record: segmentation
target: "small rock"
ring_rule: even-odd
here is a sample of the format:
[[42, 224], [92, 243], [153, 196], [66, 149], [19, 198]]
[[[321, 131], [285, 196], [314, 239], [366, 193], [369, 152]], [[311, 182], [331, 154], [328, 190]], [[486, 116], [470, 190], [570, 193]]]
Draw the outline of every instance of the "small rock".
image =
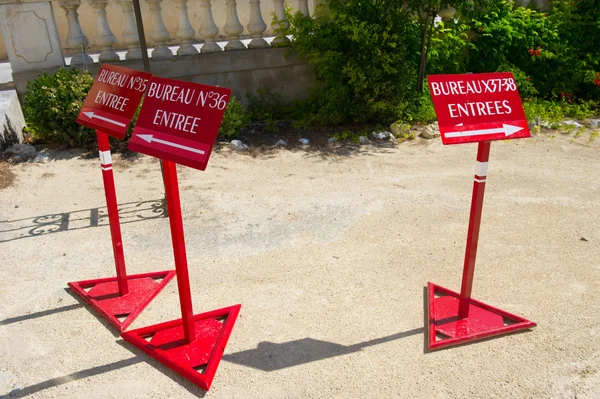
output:
[[248, 146], [241, 141], [239, 140], [233, 140], [230, 142], [230, 146], [234, 149], [238, 151], [244, 151], [248, 149]]
[[22, 157], [25, 159], [31, 158], [35, 155], [36, 151], [34, 147], [30, 144], [26, 143], [27, 144], [15, 144], [7, 149], [5, 153], [11, 154]]
[[429, 125], [428, 125], [423, 129], [419, 135], [419, 137], [421, 137], [427, 139], [433, 139], [441, 136], [440, 135], [439, 128], [437, 123], [433, 123]]
[[596, 128], [600, 127], [600, 119], [591, 119], [587, 121], [589, 122], [588, 123], [589, 127], [594, 128]]
[[563, 120], [563, 125], [573, 126], [577, 128], [579, 128], [583, 126], [579, 123], [575, 121], [569, 120], [565, 120], [564, 122]]
[[299, 141], [302, 145], [308, 145], [310, 144], [310, 140], [306, 138], [300, 138]]
[[372, 133], [372, 137], [373, 137], [380, 140], [388, 140], [394, 137], [392, 133], [392, 132], [387, 131], [377, 132], [373, 131]]
[[327, 142], [328, 144], [332, 144], [336, 142], [336, 138], [334, 137], [330, 137]]
[[276, 144], [276, 146], [287, 146], [286, 140], [285, 142], [283, 139], [280, 139]]
[[408, 124], [402, 121], [397, 121], [393, 123], [392, 123], [390, 127], [391, 132], [394, 136], [401, 137], [410, 130], [411, 126]]
[[19, 208], [19, 205], [15, 205], [15, 208]]
[[585, 237], [581, 237], [580, 240], [585, 242], [589, 242], [588, 241]]
[[35, 158], [33, 160], [34, 163], [48, 163], [50, 160], [50, 156], [46, 149], [43, 150], [36, 154]]
[[22, 387], [18, 384], [16, 384], [13, 389], [10, 393], [10, 396], [18, 396], [20, 393], [22, 389]]
[[369, 144], [369, 139], [365, 136], [359, 136], [359, 143], [364, 145], [365, 144]]

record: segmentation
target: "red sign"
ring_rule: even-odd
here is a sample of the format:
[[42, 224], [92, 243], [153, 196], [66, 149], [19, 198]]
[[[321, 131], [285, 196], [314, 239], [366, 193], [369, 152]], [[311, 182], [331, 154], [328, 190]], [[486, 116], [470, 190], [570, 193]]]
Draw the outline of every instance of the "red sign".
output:
[[118, 138], [123, 139], [140, 101], [146, 90], [151, 74], [107, 64], [103, 64], [76, 120], [78, 123]]
[[442, 75], [434, 75], [428, 76], [428, 82], [441, 134], [443, 144], [455, 144], [531, 137], [519, 93], [512, 72], [506, 72], [494, 73]]
[[149, 83], [149, 87], [128, 148], [132, 150], [156, 157], [168, 160], [197, 169], [205, 170], [228, 102], [231, 95], [230, 89], [211, 86], [157, 77], [153, 77]]

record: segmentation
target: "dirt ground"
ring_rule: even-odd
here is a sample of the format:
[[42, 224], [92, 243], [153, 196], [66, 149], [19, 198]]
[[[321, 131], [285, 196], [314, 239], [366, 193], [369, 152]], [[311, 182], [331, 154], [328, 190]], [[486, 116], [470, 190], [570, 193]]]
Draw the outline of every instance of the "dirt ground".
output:
[[[600, 143], [586, 144], [588, 137], [542, 136], [492, 144], [473, 297], [539, 323], [530, 331], [431, 353], [424, 351], [424, 288], [428, 281], [459, 291], [477, 145], [443, 147], [439, 140], [405, 142], [396, 148], [367, 146], [327, 150], [323, 148], [262, 150], [240, 155], [224, 147], [214, 153], [206, 173], [180, 167], [180, 184], [195, 313], [241, 303], [242, 310], [207, 398], [600, 398]], [[89, 308], [83, 305], [66, 289], [67, 282], [115, 275], [99, 162], [73, 151], [59, 153], [51, 163], [11, 165], [15, 184], [0, 191], [0, 252], [3, 260], [0, 287], [0, 395], [40, 398], [171, 398], [204, 397], [203, 391], [127, 344]], [[115, 172], [128, 272], [137, 273], [162, 270], [174, 267], [168, 222], [158, 207], [163, 192], [158, 162], [144, 156], [122, 159], [116, 155]], [[180, 317], [176, 282], [172, 281], [130, 327], [137, 328]]]

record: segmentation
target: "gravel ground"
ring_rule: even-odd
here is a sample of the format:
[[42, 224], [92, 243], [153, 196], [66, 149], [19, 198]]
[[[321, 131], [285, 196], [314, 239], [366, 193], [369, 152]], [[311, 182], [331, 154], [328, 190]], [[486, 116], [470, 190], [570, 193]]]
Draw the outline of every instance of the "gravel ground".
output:
[[[476, 145], [444, 147], [439, 140], [406, 142], [395, 148], [368, 145], [327, 151], [322, 148], [262, 150], [240, 155], [222, 147], [213, 156], [206, 173], [180, 167], [180, 184], [195, 313], [241, 303], [242, 310], [207, 398], [600, 398], [600, 144], [585, 145], [587, 138], [539, 135], [531, 139], [492, 144], [473, 297], [539, 323], [530, 331], [432, 353], [424, 351], [424, 287], [428, 281], [459, 290], [476, 151]], [[115, 275], [99, 163], [73, 151], [56, 153], [52, 163], [11, 165], [15, 184], [0, 191], [0, 249], [3, 273], [0, 278], [0, 395], [41, 398], [180, 398], [205, 396], [202, 391], [122, 341], [112, 329], [66, 290], [66, 282]], [[168, 223], [157, 206], [163, 192], [158, 162], [144, 156], [123, 159], [115, 155], [115, 173], [128, 271], [133, 274], [174, 267]], [[180, 317], [176, 284], [173, 280], [130, 327], [136, 328]]]

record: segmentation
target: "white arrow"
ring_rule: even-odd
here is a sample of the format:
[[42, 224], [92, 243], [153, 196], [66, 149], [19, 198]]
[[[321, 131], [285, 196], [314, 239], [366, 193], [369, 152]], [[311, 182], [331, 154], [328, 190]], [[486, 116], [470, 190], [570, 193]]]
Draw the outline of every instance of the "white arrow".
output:
[[502, 133], [507, 137], [519, 131], [524, 129], [521, 127], [511, 125], [503, 124], [502, 128], [481, 129], [477, 130], [472, 130], [453, 132], [445, 133], [445, 137], [449, 138], [470, 136], [487, 135]]
[[94, 112], [84, 112], [84, 115], [91, 119], [98, 119], [117, 125], [117, 126], [126, 127], [126, 124], [116, 121], [113, 120], [99, 115], [95, 115]]
[[205, 154], [205, 151], [194, 148], [179, 144], [167, 141], [161, 139], [155, 138], [150, 134], [138, 134], [137, 136], [145, 141], [149, 143], [155, 142], [170, 146], [181, 149], [200, 154]]

